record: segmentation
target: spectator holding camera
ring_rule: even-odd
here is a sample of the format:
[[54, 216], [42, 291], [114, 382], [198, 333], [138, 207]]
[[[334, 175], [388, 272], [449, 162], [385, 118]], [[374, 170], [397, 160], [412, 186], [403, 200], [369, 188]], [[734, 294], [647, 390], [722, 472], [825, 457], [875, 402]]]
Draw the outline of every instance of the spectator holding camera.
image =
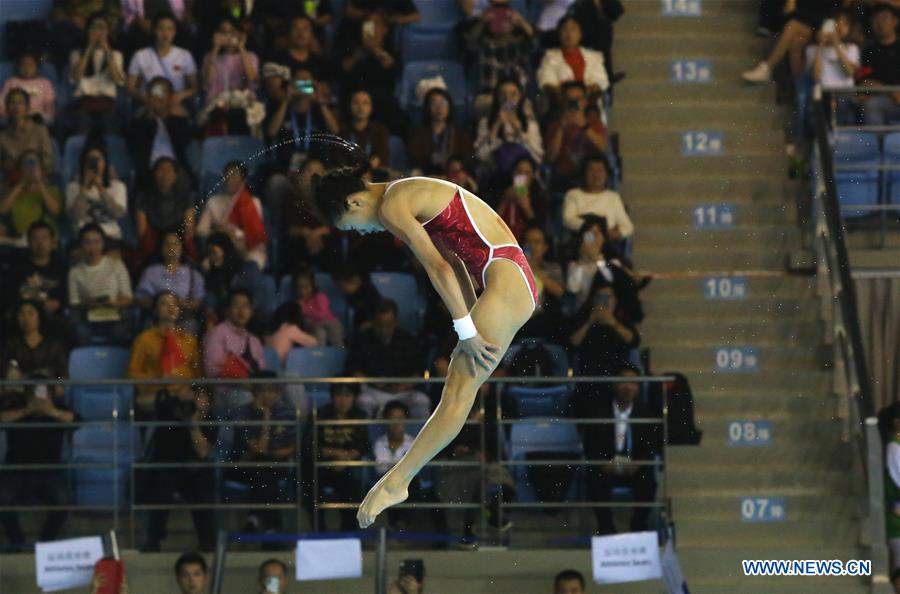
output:
[[193, 139], [193, 127], [183, 111], [177, 105], [172, 83], [164, 77], [155, 77], [148, 85], [148, 95], [142, 115], [132, 121], [128, 135], [130, 152], [133, 158], [135, 170], [135, 183], [137, 187], [148, 187], [152, 182], [151, 169], [160, 158], [169, 158], [174, 160], [182, 171], [191, 172], [186, 150]]
[[560, 93], [564, 101], [564, 108], [559, 119], [550, 123], [546, 129], [545, 140], [547, 160], [553, 165], [553, 185], [560, 190], [568, 190], [574, 184], [576, 176], [587, 156], [602, 155], [607, 148], [608, 140], [605, 127], [600, 118], [589, 117], [586, 110], [588, 106], [587, 90], [583, 82], [575, 81], [567, 81], [560, 86]]
[[290, 19], [288, 30], [288, 45], [285, 50], [273, 52], [266, 60], [263, 67], [264, 86], [266, 95], [273, 105], [277, 105], [285, 99], [292, 74], [298, 70], [308, 71], [312, 75], [308, 78], [326, 82], [331, 79], [331, 72], [328, 62], [319, 51], [314, 33], [314, 24], [309, 16], [299, 15]]
[[[198, 342], [194, 335], [176, 327], [182, 313], [181, 300], [176, 293], [170, 290], [163, 290], [154, 294], [152, 304], [155, 316], [155, 324], [139, 334], [132, 345], [131, 356], [127, 374], [131, 379], [146, 379], [169, 378], [189, 379], [201, 377], [202, 368]], [[159, 386], [137, 386], [136, 409], [147, 412], [151, 411]]]
[[[216, 441], [217, 427], [198, 424], [210, 420], [210, 397], [204, 388], [180, 385], [158, 391], [155, 397], [155, 411], [157, 420], [173, 422], [172, 426], [155, 428], [147, 448], [146, 462], [162, 464], [195, 463], [208, 461]], [[214, 469], [201, 467], [160, 467], [139, 471], [143, 486], [139, 491], [143, 503], [150, 505], [170, 505], [178, 494], [185, 503], [193, 505], [212, 503], [213, 494], [209, 487], [214, 481]], [[192, 509], [191, 513], [200, 550], [212, 550], [215, 545], [215, 524], [213, 511], [209, 509]], [[169, 510], [157, 509], [149, 512], [147, 540], [142, 550], [148, 552], [158, 552], [165, 537]], [[162, 357], [164, 377], [166, 365], [164, 353]], [[196, 340], [193, 345], [196, 352]], [[171, 302], [169, 308], [175, 307]]]
[[633, 235], [634, 227], [618, 192], [606, 188], [609, 172], [609, 165], [603, 153], [585, 155], [581, 167], [582, 186], [571, 189], [565, 194], [562, 213], [564, 226], [571, 231], [576, 231], [582, 226], [585, 216], [592, 215], [606, 219], [609, 240], [618, 241]]
[[407, 142], [410, 167], [427, 172], [443, 169], [450, 155], [472, 155], [472, 136], [466, 128], [455, 124], [452, 97], [447, 89], [437, 87], [429, 90], [425, 95], [423, 101], [423, 124], [412, 131]]
[[75, 100], [72, 110], [75, 122], [75, 132], [79, 134], [88, 134], [95, 131], [99, 133], [118, 133], [120, 129], [119, 118], [116, 112], [116, 102], [119, 88], [125, 84], [126, 78], [122, 53], [112, 47], [110, 36], [110, 24], [108, 18], [102, 13], [93, 13], [88, 19], [86, 26], [87, 38], [82, 48], [73, 50], [69, 58], [70, 82], [75, 85], [73, 95]]
[[[156, 298], [162, 291], [169, 291], [177, 297], [181, 312], [180, 322], [188, 323], [190, 319], [201, 307], [205, 296], [203, 276], [187, 262], [184, 241], [180, 231], [173, 229], [160, 234], [158, 245], [158, 262], [147, 267], [143, 272], [135, 292], [138, 305], [145, 310], [151, 309]], [[192, 329], [196, 329], [194, 325], [188, 324]]]
[[610, 375], [618, 364], [628, 360], [630, 350], [636, 348], [640, 342], [640, 336], [635, 326], [626, 320], [625, 312], [620, 308], [612, 287], [602, 279], [595, 279], [588, 297], [574, 318], [568, 342], [579, 355], [580, 366], [579, 375], [594, 376]]
[[23, 240], [30, 225], [40, 221], [44, 222], [56, 229], [58, 217], [61, 211], [61, 196], [59, 188], [49, 180], [43, 168], [40, 153], [31, 148], [20, 154], [18, 168], [23, 173], [17, 184], [12, 187], [0, 201], [0, 236], [15, 240]]
[[546, 208], [547, 196], [536, 177], [537, 167], [534, 161], [528, 156], [523, 156], [516, 160], [512, 170], [511, 184], [505, 189], [500, 203], [497, 207], [497, 212], [510, 229], [518, 241], [522, 241], [526, 230], [531, 226], [542, 225], [546, 220]]
[[[845, 11], [839, 11], [833, 19], [826, 20], [816, 35], [816, 43], [806, 48], [806, 62], [815, 83], [828, 87], [838, 87], [849, 88], [855, 85], [854, 77], [860, 65], [860, 49], [855, 43], [845, 41], [850, 31], [850, 13]], [[839, 123], [845, 124], [852, 123], [855, 119], [849, 96], [840, 94], [833, 97]]]
[[[255, 103], [255, 93], [258, 80], [259, 60], [255, 53], [246, 49], [247, 34], [239, 30], [238, 24], [230, 18], [225, 18], [220, 21], [217, 31], [212, 36], [212, 48], [205, 56], [202, 63], [203, 84], [206, 98], [205, 112], [207, 119], [207, 129], [223, 127], [226, 134], [245, 135], [250, 133], [247, 109]], [[262, 120], [262, 114], [258, 114], [258, 119]]]
[[128, 70], [127, 91], [143, 103], [147, 104], [151, 91], [150, 84], [156, 77], [163, 77], [169, 81], [174, 93], [172, 97], [173, 111], [181, 115], [186, 115], [187, 111], [183, 105], [184, 101], [193, 97], [199, 92], [199, 87], [196, 64], [190, 52], [183, 48], [174, 45], [178, 24], [175, 15], [170, 12], [158, 12], [153, 19], [154, 45], [138, 50], [131, 59]]
[[17, 168], [21, 154], [29, 149], [37, 151], [41, 157], [41, 161], [47, 171], [52, 171], [55, 166], [51, 140], [47, 126], [34, 120], [30, 115], [30, 97], [24, 89], [14, 88], [7, 93], [4, 102], [8, 122], [7, 127], [0, 132], [0, 172], [7, 174], [7, 182], [12, 184], [17, 182], [22, 173]]
[[541, 162], [544, 151], [539, 127], [530, 104], [525, 97], [522, 85], [514, 79], [504, 79], [495, 86], [489, 115], [481, 118], [479, 122], [474, 150], [483, 170], [496, 172], [501, 175], [508, 175], [516, 161], [523, 156], [529, 156], [536, 162]]
[[105, 146], [95, 142], [86, 142], [81, 154], [78, 175], [68, 184], [66, 192], [66, 209], [73, 228], [76, 232], [88, 223], [99, 225], [108, 239], [119, 240], [123, 237], [119, 220], [127, 214], [128, 197], [126, 185], [116, 178], [109, 163]]
[[557, 26], [560, 48], [548, 50], [543, 57], [537, 75], [539, 87], [558, 103], [567, 104], [569, 99], [564, 96], [562, 84], [568, 82], [580, 82], [587, 93], [594, 99], [609, 88], [609, 81], [604, 62], [604, 55], [600, 52], [582, 47], [582, 27], [573, 15], [567, 15], [560, 20]]
[[[897, 31], [900, 20], [900, 9], [887, 4], [879, 4], [874, 7], [870, 16], [870, 22], [873, 39], [872, 43], [863, 49], [861, 75], [863, 79], [862, 86], [873, 87], [900, 85], [900, 42]], [[863, 103], [863, 120], [865, 125], [886, 125], [890, 122], [900, 120], [900, 91], [891, 93], [875, 93], [859, 96]]]

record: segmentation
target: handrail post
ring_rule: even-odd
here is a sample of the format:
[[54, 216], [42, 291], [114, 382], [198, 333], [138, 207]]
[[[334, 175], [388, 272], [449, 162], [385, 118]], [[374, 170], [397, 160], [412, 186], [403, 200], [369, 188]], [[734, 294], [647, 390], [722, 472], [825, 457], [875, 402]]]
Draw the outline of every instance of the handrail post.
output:
[[219, 530], [216, 548], [216, 553], [213, 570], [213, 580], [211, 590], [211, 594], [221, 594], [222, 583], [223, 579], [226, 554], [228, 542], [228, 533], [224, 530]]
[[387, 594], [388, 586], [387, 559], [387, 545], [386, 528], [383, 526], [379, 528], [379, 534], [375, 560], [376, 566], [375, 570], [376, 588], [376, 594]]
[[889, 572], [885, 518], [883, 459], [883, 453], [881, 439], [878, 429], [878, 420], [874, 417], [869, 417], [864, 421], [867, 458], [867, 469], [869, 524], [871, 546], [872, 574], [873, 583], [881, 576], [886, 576]]

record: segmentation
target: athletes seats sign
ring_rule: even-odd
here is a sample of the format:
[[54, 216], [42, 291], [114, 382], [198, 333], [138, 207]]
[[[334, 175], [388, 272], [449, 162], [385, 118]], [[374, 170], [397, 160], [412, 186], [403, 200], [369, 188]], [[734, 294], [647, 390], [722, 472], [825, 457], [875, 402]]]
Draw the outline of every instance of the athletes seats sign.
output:
[[592, 537], [592, 560], [594, 581], [599, 584], [608, 584], [658, 579], [662, 577], [657, 531], [646, 531], [605, 536]]

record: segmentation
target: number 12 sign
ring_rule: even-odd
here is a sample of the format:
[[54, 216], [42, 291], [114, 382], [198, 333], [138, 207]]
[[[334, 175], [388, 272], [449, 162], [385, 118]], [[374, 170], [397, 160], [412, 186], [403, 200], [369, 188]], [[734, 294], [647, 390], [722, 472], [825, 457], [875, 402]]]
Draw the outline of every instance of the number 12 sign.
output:
[[682, 155], [687, 156], [717, 156], [724, 153], [724, 133], [716, 130], [692, 130], [681, 133], [681, 143]]

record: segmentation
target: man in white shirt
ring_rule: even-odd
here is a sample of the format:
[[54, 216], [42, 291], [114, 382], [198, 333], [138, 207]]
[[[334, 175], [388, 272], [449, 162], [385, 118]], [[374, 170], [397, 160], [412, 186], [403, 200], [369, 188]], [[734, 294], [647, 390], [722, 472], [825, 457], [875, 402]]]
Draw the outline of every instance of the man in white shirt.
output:
[[173, 101], [175, 105], [181, 105], [183, 101], [196, 95], [199, 89], [197, 66], [190, 52], [173, 44], [177, 29], [176, 18], [170, 13], [160, 13], [154, 19], [154, 31], [155, 39], [154, 46], [144, 48], [136, 52], [132, 58], [128, 70], [127, 91], [142, 102], [146, 102], [148, 98], [148, 82], [157, 77], [164, 77], [170, 81], [174, 90]]
[[629, 237], [634, 233], [634, 227], [620, 196], [616, 191], [605, 189], [608, 176], [608, 165], [604, 154], [587, 155], [582, 163], [583, 179], [583, 187], [570, 189], [564, 197], [563, 210], [563, 222], [565, 227], [572, 232], [578, 231], [584, 222], [583, 215], [597, 215], [607, 219], [609, 239], [615, 241]]
[[377, 439], [373, 446], [374, 459], [378, 464], [376, 468], [378, 477], [384, 474], [409, 450], [414, 438], [407, 433], [404, 421], [408, 420], [410, 415], [408, 407], [401, 402], [396, 400], [388, 403], [385, 407], [382, 418], [387, 421], [392, 421], [387, 427], [386, 433]]

